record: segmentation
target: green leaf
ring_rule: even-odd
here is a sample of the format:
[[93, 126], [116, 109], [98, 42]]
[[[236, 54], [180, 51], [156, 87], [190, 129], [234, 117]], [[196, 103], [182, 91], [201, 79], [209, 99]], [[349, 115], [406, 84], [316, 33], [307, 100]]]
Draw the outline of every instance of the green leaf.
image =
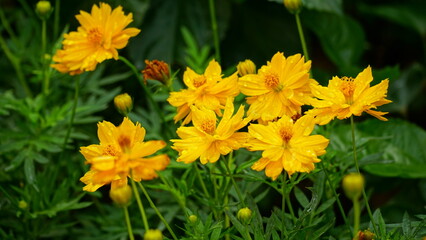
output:
[[353, 19], [345, 15], [340, 15], [328, 13], [321, 13], [312, 11], [306, 13], [303, 19], [307, 26], [316, 34], [320, 41], [323, 48], [327, 55], [340, 70], [340, 72], [354, 72], [353, 68], [359, 61], [364, 51], [365, 41], [365, 34], [360, 24]]
[[386, 5], [379, 6], [369, 5], [364, 4], [360, 5], [360, 10], [365, 13], [373, 14], [384, 18], [414, 30], [421, 34], [422, 36], [426, 36], [426, 15], [424, 14], [424, 10], [426, 7], [425, 1], [420, 1], [415, 4], [406, 3], [402, 4]]
[[24, 172], [28, 183], [34, 185], [36, 181], [35, 171], [33, 158], [27, 156], [24, 162]]
[[341, 15], [343, 15], [342, 4], [342, 0], [302, 0], [303, 4], [303, 6], [307, 8], [308, 9], [320, 11], [329, 12]]
[[294, 189], [294, 193], [296, 198], [303, 208], [306, 208], [309, 203], [309, 200], [308, 199], [302, 191], [296, 186]]
[[[426, 131], [415, 125], [406, 121], [397, 119], [392, 119], [387, 122], [384, 122], [373, 119], [357, 125], [357, 129], [365, 136], [372, 137], [387, 137], [386, 139], [371, 141], [366, 146], [367, 155], [360, 159], [360, 163], [366, 171], [380, 176], [412, 178], [422, 178], [426, 177], [426, 145]], [[374, 162], [367, 162], [368, 165], [363, 164], [365, 161], [371, 154], [380, 154], [380, 157]]]
[[404, 236], [409, 237], [411, 233], [411, 222], [409, 216], [407, 212], [405, 212], [403, 216], [402, 224], [402, 228]]

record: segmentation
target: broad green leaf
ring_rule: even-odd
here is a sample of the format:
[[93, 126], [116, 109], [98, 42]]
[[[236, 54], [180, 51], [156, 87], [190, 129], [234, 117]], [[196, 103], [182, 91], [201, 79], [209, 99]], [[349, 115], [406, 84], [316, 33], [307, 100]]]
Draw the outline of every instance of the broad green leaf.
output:
[[359, 61], [364, 51], [365, 43], [365, 34], [360, 24], [356, 21], [348, 16], [329, 13], [323, 13], [312, 11], [304, 13], [303, 18], [304, 22], [318, 37], [324, 50], [328, 56], [340, 70], [340, 72], [354, 72], [353, 68]]
[[308, 9], [320, 11], [335, 13], [336, 14], [343, 15], [342, 4], [342, 0], [302, 0], [303, 4], [303, 6], [307, 8]]
[[426, 7], [426, 3], [423, 1], [419, 1], [414, 4], [409, 4], [405, 3], [403, 4], [385, 5], [379, 6], [361, 4], [360, 8], [362, 12], [376, 15], [417, 31], [421, 36], [426, 36], [426, 15], [423, 13]]
[[380, 154], [376, 161], [370, 162], [362, 168], [371, 173], [382, 176], [413, 178], [426, 177], [426, 131], [415, 125], [406, 121], [397, 119], [392, 119], [387, 122], [380, 121], [376, 119], [372, 119], [357, 125], [357, 129], [365, 136], [372, 137], [387, 137], [387, 139], [377, 140], [370, 141], [366, 146], [367, 156], [360, 160], [361, 163], [372, 154]]

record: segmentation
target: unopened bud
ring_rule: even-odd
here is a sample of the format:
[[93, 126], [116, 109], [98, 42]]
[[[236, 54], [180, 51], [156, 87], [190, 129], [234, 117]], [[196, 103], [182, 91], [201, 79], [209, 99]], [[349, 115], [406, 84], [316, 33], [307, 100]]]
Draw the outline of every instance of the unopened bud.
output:
[[52, 11], [53, 10], [49, 1], [41, 0], [43, 1], [39, 1], [36, 5], [36, 12], [41, 19], [46, 20], [50, 15]]
[[241, 221], [247, 224], [248, 223], [250, 222], [252, 214], [252, 212], [249, 208], [245, 207], [246, 208], [241, 208], [238, 212], [237, 214], [237, 218]]
[[368, 230], [360, 231], [358, 232], [357, 236], [358, 237], [353, 239], [356, 240], [354, 239], [358, 240], [374, 240], [375, 238], [375, 234], [370, 231], [367, 229]]
[[302, 8], [302, 0], [283, 0], [283, 2], [288, 11], [293, 14], [298, 14]]
[[131, 186], [125, 185], [121, 187], [119, 187], [111, 188], [110, 193], [109, 192], [110, 197], [113, 201], [116, 204], [120, 207], [124, 207], [128, 205], [130, 202], [132, 195], [132, 191], [130, 187]]
[[123, 115], [123, 116], [127, 116], [130, 111], [132, 110], [133, 106], [132, 98], [126, 93], [122, 93], [124, 94], [117, 95], [114, 99], [114, 104], [119, 113]]
[[238, 73], [240, 77], [241, 77], [248, 74], [256, 74], [256, 67], [254, 63], [251, 60], [247, 59], [244, 61], [239, 63], [237, 66]]
[[21, 209], [26, 209], [28, 206], [27, 202], [23, 200], [20, 200], [18, 203], [18, 207]]
[[142, 72], [144, 78], [145, 84], [148, 79], [160, 81], [162, 83], [167, 86], [169, 86], [170, 82], [170, 78], [169, 67], [167, 63], [163, 61], [155, 60], [151, 61], [147, 60], [145, 60], [145, 64], [146, 64], [145, 68]]
[[189, 221], [192, 223], [196, 223], [198, 219], [199, 218], [195, 215], [190, 215], [189, 217]]
[[157, 229], [153, 230], [154, 229], [151, 229], [147, 231], [144, 236], [144, 240], [162, 240], [163, 238], [161, 231]]
[[363, 190], [365, 181], [363, 176], [361, 174], [357, 173], [350, 173], [346, 175], [345, 175], [342, 182], [342, 186], [345, 193], [348, 198], [352, 200], [354, 199], [358, 199], [361, 195]]

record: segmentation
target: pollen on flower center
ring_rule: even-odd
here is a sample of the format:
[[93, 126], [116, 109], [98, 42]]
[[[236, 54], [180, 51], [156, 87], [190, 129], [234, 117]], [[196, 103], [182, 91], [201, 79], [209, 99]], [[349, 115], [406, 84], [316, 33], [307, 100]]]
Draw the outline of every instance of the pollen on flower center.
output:
[[114, 145], [108, 145], [104, 148], [103, 153], [103, 155], [114, 156], [116, 156], [120, 153], [112, 146]]
[[346, 97], [352, 97], [355, 89], [355, 86], [354, 79], [350, 77], [342, 77], [341, 80], [342, 80], [340, 85], [340, 89], [345, 96]]
[[193, 83], [194, 87], [198, 88], [199, 87], [205, 84], [206, 82], [206, 77], [203, 75], [198, 77], [194, 79], [193, 78]]
[[273, 73], [269, 73], [265, 75], [264, 74], [264, 79], [265, 85], [267, 88], [272, 89], [276, 91], [278, 91], [282, 89], [282, 86], [279, 81], [279, 76], [277, 74]]
[[128, 136], [122, 135], [121, 134], [118, 138], [118, 143], [123, 150], [125, 151], [130, 148], [130, 144], [131, 142]]
[[293, 134], [292, 128], [288, 126], [286, 126], [282, 127], [279, 131], [279, 134], [282, 139], [284, 142], [284, 144], [287, 144], [290, 140], [292, 138]]
[[215, 129], [215, 122], [211, 120], [206, 120], [208, 121], [203, 121], [201, 125], [201, 129], [205, 132], [211, 135], [214, 133]]
[[95, 45], [101, 45], [103, 41], [103, 35], [98, 28], [93, 28], [88, 31], [88, 37], [89, 41]]

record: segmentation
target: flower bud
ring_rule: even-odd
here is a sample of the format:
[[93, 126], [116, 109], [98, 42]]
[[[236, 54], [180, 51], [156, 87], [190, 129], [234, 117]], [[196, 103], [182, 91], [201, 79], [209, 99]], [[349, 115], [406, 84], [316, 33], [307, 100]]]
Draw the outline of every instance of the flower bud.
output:
[[283, 2], [288, 11], [293, 14], [298, 14], [302, 8], [302, 0], [283, 0]]
[[246, 208], [241, 208], [238, 212], [237, 214], [237, 218], [241, 221], [247, 224], [248, 223], [250, 222], [252, 214], [252, 212], [249, 208], [245, 207]]
[[368, 230], [360, 231], [358, 232], [357, 237], [356, 239], [359, 240], [374, 240], [375, 238], [375, 234], [370, 231], [367, 229]]
[[36, 12], [41, 19], [46, 20], [50, 15], [52, 11], [53, 10], [49, 1], [41, 0], [43, 1], [39, 1], [36, 5]]
[[132, 110], [133, 105], [132, 98], [126, 93], [122, 93], [124, 94], [117, 95], [114, 99], [114, 104], [119, 113], [123, 115], [123, 116], [127, 116], [130, 111]]
[[168, 64], [163, 61], [155, 60], [151, 61], [147, 60], [145, 60], [145, 64], [146, 64], [145, 68], [142, 72], [144, 78], [145, 84], [148, 79], [160, 81], [162, 83], [167, 86], [169, 86], [170, 82], [170, 77], [169, 68]]
[[241, 77], [248, 74], [256, 74], [256, 67], [254, 63], [251, 60], [247, 59], [244, 61], [239, 63], [237, 66], [238, 73], [240, 77]]
[[27, 202], [23, 200], [20, 200], [18, 203], [18, 207], [21, 209], [26, 209], [28, 206]]
[[147, 231], [144, 236], [144, 240], [162, 240], [163, 238], [161, 231], [157, 229], [153, 230], [154, 229], [151, 229]]
[[195, 215], [190, 215], [189, 217], [189, 221], [192, 223], [196, 223], [198, 219], [199, 218]]
[[358, 199], [361, 195], [363, 190], [365, 181], [363, 176], [361, 174], [357, 173], [350, 173], [346, 175], [345, 175], [342, 182], [342, 186], [345, 193], [348, 198], [352, 200], [354, 199]]
[[116, 204], [120, 207], [124, 207], [128, 205], [129, 205], [132, 195], [132, 190], [129, 185], [125, 185], [121, 187], [119, 187], [111, 188], [110, 193], [109, 192], [110, 197], [113, 201]]

